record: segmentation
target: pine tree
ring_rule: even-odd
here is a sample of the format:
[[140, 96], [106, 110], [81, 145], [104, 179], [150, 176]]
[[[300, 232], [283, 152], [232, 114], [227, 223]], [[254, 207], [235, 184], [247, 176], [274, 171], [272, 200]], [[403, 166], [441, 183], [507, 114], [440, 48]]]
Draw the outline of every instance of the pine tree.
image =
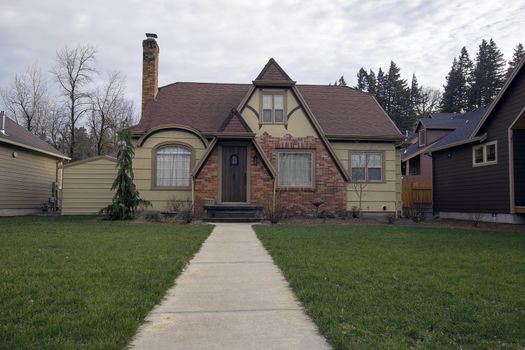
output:
[[347, 84], [345, 80], [343, 75], [339, 78], [338, 83], [338, 85], [341, 86], [347, 86]]
[[447, 76], [440, 108], [442, 112], [460, 112], [469, 109], [469, 94], [471, 81], [472, 69], [473, 64], [469, 57], [468, 51], [463, 47], [458, 58], [454, 58], [452, 66]]
[[361, 91], [368, 91], [368, 74], [364, 68], [360, 68], [357, 75], [357, 85], [355, 88]]
[[423, 102], [423, 89], [419, 85], [416, 75], [413, 73], [411, 84], [409, 97], [410, 103], [408, 107], [407, 105], [408, 120], [406, 120], [414, 125], [416, 121], [419, 116], [419, 111]]
[[376, 92], [375, 96], [379, 104], [385, 109], [387, 97], [386, 96], [386, 90], [388, 89], [387, 84], [387, 76], [386, 76], [381, 68], [379, 68], [377, 76], [377, 79]]
[[367, 75], [367, 81], [368, 93], [369, 93], [375, 96], [377, 92], [377, 81], [376, 76], [373, 70], [371, 69], [370, 69], [368, 74]]
[[136, 189], [134, 182], [134, 177], [132, 165], [132, 161], [134, 156], [134, 148], [131, 139], [131, 133], [127, 130], [122, 130], [119, 136], [117, 162], [118, 172], [111, 189], [116, 191], [111, 204], [101, 210], [100, 213], [105, 215], [107, 219], [114, 220], [120, 220], [133, 218], [135, 214], [136, 210], [139, 206], [151, 206], [150, 202], [140, 198], [139, 193]]
[[476, 60], [476, 64], [472, 76], [472, 86], [470, 90], [468, 107], [471, 109], [481, 106], [490, 104], [501, 88], [504, 83], [506, 73], [505, 70], [505, 61], [501, 52], [492, 38], [488, 42], [484, 39], [480, 45]]
[[514, 53], [511, 61], [509, 61], [509, 66], [507, 70], [507, 76], [506, 74], [507, 79], [511, 75], [513, 70], [518, 65], [521, 60], [525, 58], [525, 51], [524, 46], [520, 43], [518, 43], [514, 50]]
[[410, 91], [405, 80], [400, 78], [400, 68], [396, 65], [394, 61], [391, 61], [386, 81], [387, 81], [386, 87], [387, 89], [385, 94], [386, 98], [385, 110], [394, 122], [402, 132], [412, 128], [412, 123], [410, 113]]

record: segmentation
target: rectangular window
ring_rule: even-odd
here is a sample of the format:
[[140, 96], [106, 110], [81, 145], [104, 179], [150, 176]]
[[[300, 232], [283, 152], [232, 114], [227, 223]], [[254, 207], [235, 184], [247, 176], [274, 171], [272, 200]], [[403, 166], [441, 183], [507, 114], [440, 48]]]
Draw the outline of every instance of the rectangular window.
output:
[[262, 123], [274, 123], [281, 124], [285, 122], [285, 99], [284, 94], [280, 93], [263, 93], [262, 98], [262, 109], [261, 113]]
[[425, 129], [423, 129], [419, 131], [418, 138], [419, 142], [419, 146], [424, 146], [426, 143], [426, 136]]
[[350, 165], [351, 167], [351, 176], [353, 181], [358, 181], [379, 182], [383, 180], [383, 153], [367, 152], [352, 152], [351, 155]]
[[481, 166], [495, 164], [497, 163], [497, 141], [493, 141], [482, 145], [478, 145], [473, 147], [473, 166]]
[[314, 167], [313, 152], [283, 151], [278, 153], [278, 183], [280, 187], [314, 187]]
[[421, 168], [420, 155], [417, 156], [410, 159], [409, 160], [409, 175], [420, 175], [421, 173]]

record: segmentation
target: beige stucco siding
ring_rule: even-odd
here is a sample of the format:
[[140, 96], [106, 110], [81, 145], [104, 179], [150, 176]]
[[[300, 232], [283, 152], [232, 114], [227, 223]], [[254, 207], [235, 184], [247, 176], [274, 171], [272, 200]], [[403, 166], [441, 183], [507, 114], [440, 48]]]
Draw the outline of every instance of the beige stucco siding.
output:
[[[291, 90], [286, 90], [286, 106], [285, 113], [287, 117], [287, 126], [280, 124], [263, 124], [261, 125], [258, 117], [253, 110], [260, 114], [261, 110], [260, 99], [262, 95], [260, 89], [257, 89], [246, 104], [254, 109], [244, 108], [242, 112], [243, 118], [253, 131], [259, 136], [266, 132], [270, 135], [276, 137], [281, 137], [287, 134], [291, 134], [295, 137], [317, 136], [317, 134], [307, 117], [301, 108], [295, 109], [300, 105]], [[273, 89], [271, 91], [283, 91], [285, 90]]]
[[154, 210], [158, 210], [162, 211], [167, 209], [168, 203], [171, 199], [182, 200], [191, 200], [191, 190], [154, 189], [152, 178], [154, 165], [152, 160], [154, 149], [161, 144], [178, 143], [188, 146], [192, 151], [192, 167], [195, 166], [204, 154], [206, 147], [201, 139], [196, 135], [190, 132], [183, 130], [167, 130], [156, 132], [146, 139], [142, 146], [137, 146], [135, 150], [135, 157], [133, 163], [135, 178], [135, 184], [142, 198], [150, 201]]
[[87, 215], [98, 214], [99, 210], [111, 203], [113, 195], [111, 187], [117, 173], [116, 166], [116, 162], [103, 157], [98, 157], [91, 160], [81, 161], [77, 164], [73, 163], [63, 168], [62, 210], [62, 215]]
[[[52, 193], [52, 183], [56, 181], [57, 177], [57, 165], [58, 159], [39, 153], [0, 143], [0, 215], [14, 215], [18, 209], [20, 213], [38, 212], [42, 204], [47, 202]], [[16, 158], [12, 155], [16, 152]]]
[[[376, 183], [367, 183], [363, 189], [362, 204], [362, 210], [365, 212], [383, 212], [383, 206], [386, 206], [386, 212], [394, 212], [399, 210], [401, 191], [400, 153], [396, 149], [394, 143], [342, 142], [331, 142], [336, 154], [350, 174], [349, 151], [378, 151], [384, 153], [384, 182]], [[354, 206], [359, 207], [358, 190], [351, 181], [347, 186], [347, 210], [351, 210]]]

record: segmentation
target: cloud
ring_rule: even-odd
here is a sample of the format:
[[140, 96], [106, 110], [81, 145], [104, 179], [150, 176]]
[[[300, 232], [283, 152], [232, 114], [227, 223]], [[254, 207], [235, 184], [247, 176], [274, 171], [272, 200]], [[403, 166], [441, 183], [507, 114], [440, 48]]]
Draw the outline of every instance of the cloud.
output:
[[351, 84], [355, 84], [355, 75], [361, 66], [376, 70], [380, 66], [387, 68], [391, 58], [401, 67], [403, 76], [408, 79], [414, 71], [423, 85], [441, 87], [453, 59], [465, 45], [473, 57], [481, 39], [492, 37], [509, 59], [513, 48], [522, 37], [521, 31], [525, 23], [525, 4], [521, 1], [481, 1], [467, 0], [453, 3], [447, 0], [419, 1], [295, 1], [262, 0], [258, 1], [189, 0], [171, 1], [164, 0], [136, 1], [116, 0], [108, 1], [45, 1], [11, 0], [0, 3], [0, 86], [6, 86], [16, 73], [36, 61], [46, 70], [51, 70], [57, 49], [66, 44], [91, 43], [98, 48], [98, 64], [101, 71], [120, 70], [127, 76], [129, 96], [139, 102], [141, 81], [141, 43], [145, 32], [155, 32], [159, 35], [160, 55], [160, 85], [180, 81], [250, 82], [270, 57], [276, 58], [292, 78], [302, 83], [329, 83], [343, 74]]

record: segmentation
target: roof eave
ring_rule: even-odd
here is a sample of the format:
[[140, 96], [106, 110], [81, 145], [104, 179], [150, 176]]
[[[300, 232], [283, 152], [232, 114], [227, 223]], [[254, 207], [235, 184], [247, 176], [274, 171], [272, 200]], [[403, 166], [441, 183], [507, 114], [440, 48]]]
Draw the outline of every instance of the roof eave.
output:
[[262, 87], [266, 86], [267, 87], [291, 87], [296, 85], [296, 81], [280, 80], [253, 80], [252, 82], [255, 86]]
[[66, 160], [71, 160], [71, 158], [67, 156], [61, 154], [48, 151], [35, 147], [14, 141], [8, 139], [0, 138], [0, 142], [2, 142], [19, 147], [23, 148], [40, 153], [41, 153], [58, 158]]
[[470, 138], [452, 143], [434, 148], [428, 150], [428, 154], [433, 154], [431, 153], [435, 152], [451, 148], [467, 144], [477, 142], [482, 142], [487, 139], [487, 134], [485, 134], [472, 138]]
[[393, 142], [400, 141], [404, 140], [404, 136], [400, 135], [364, 135], [342, 134], [327, 134], [326, 136], [329, 140], [338, 141], [384, 141]]

